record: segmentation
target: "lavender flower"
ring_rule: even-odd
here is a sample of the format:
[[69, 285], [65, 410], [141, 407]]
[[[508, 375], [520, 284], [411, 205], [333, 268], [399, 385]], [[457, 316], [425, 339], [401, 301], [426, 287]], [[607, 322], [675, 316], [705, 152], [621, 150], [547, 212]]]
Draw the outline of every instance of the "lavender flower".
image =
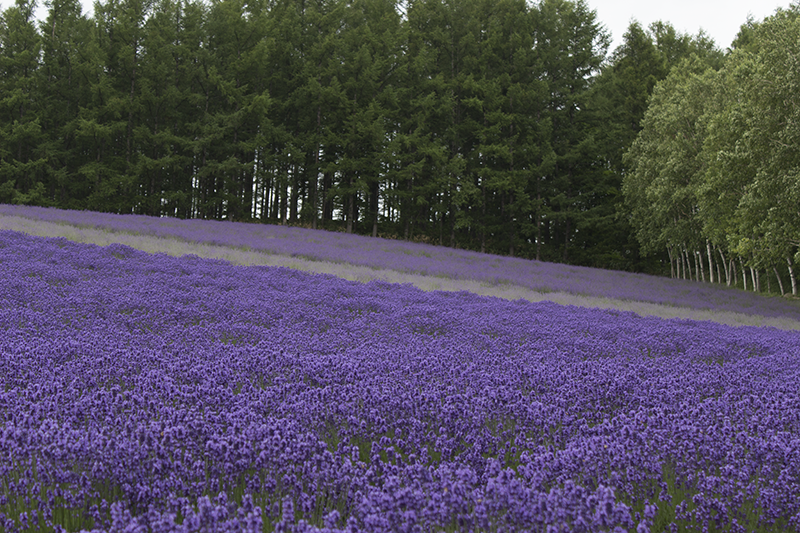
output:
[[192, 257], [153, 256], [122, 246], [99, 247], [0, 231], [0, 455], [0, 519], [7, 531], [351, 531], [605, 531], [714, 529], [781, 531], [796, 529], [800, 508], [798, 499], [800, 424], [800, 332], [639, 317], [633, 314], [438, 292], [374, 282], [363, 284], [276, 268], [243, 267]]

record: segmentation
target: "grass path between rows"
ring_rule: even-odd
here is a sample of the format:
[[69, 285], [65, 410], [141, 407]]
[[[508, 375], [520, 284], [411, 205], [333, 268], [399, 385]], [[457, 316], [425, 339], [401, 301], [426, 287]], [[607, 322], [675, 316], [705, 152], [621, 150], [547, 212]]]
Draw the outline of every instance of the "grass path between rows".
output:
[[523, 299], [531, 302], [550, 301], [558, 304], [635, 312], [641, 316], [655, 316], [667, 319], [673, 318], [710, 321], [733, 326], [752, 326], [773, 327], [785, 330], [800, 330], [800, 322], [786, 318], [778, 318], [732, 312], [676, 307], [645, 302], [585, 296], [561, 292], [540, 292], [512, 284], [491, 284], [479, 281], [449, 279], [341, 263], [310, 260], [222, 246], [204, 244], [176, 239], [109, 231], [34, 220], [18, 216], [0, 215], [0, 230], [11, 230], [42, 237], [63, 237], [71, 241], [106, 246], [114, 243], [121, 244], [149, 253], [162, 253], [177, 257], [192, 254], [200, 257], [224, 260], [239, 266], [280, 266], [313, 273], [328, 274], [349, 280], [361, 282], [379, 280], [391, 283], [409, 283], [423, 290], [466, 291], [480, 295], [497, 297], [510, 300]]

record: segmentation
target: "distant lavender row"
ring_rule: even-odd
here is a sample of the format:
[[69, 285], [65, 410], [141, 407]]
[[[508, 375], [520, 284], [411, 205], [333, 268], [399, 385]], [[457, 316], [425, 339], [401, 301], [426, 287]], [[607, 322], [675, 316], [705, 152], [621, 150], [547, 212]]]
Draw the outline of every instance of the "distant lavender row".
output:
[[567, 293], [655, 303], [700, 309], [710, 309], [773, 317], [785, 317], [800, 321], [800, 304], [721, 286], [644, 275], [533, 261], [423, 244], [291, 227], [203, 220], [186, 220], [130, 215], [120, 215], [7, 205], [0, 204], [0, 213], [56, 222], [164, 237], [171, 237], [195, 242], [247, 248], [277, 254], [453, 278], [477, 280], [492, 283], [510, 283], [538, 291]]
[[625, 313], [479, 297], [468, 293], [426, 293], [410, 287], [374, 282], [363, 284], [276, 268], [234, 267], [220, 261], [146, 254], [118, 244], [105, 248], [0, 231], [0, 492], [0, 528], [10, 531], [70, 530], [182, 532], [197, 531], [671, 531], [706, 528], [735, 531], [800, 531], [800, 333], [640, 317]]

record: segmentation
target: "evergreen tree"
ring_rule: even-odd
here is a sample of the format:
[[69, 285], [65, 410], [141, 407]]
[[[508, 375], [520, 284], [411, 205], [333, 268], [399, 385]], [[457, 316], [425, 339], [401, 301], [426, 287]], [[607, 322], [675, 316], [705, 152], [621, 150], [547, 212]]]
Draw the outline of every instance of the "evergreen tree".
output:
[[359, 0], [350, 3], [345, 10], [341, 40], [337, 51], [341, 66], [338, 77], [346, 97], [346, 115], [338, 127], [337, 141], [341, 154], [336, 166], [342, 177], [336, 189], [340, 199], [348, 233], [354, 232], [362, 201], [372, 235], [377, 235], [378, 205], [384, 165], [386, 97], [393, 82], [398, 60], [396, 49], [400, 21], [393, 0]]
[[140, 151], [136, 141], [141, 112], [141, 64], [145, 51], [143, 47], [146, 20], [152, 7], [149, 0], [123, 0], [118, 3], [113, 0], [105, 4], [97, 2], [94, 7], [97, 32], [96, 42], [99, 61], [91, 76], [92, 106], [81, 110], [77, 136], [95, 156], [79, 168], [79, 173], [93, 183], [87, 203], [88, 208], [123, 213], [138, 212], [137, 199], [139, 195], [137, 164]]
[[46, 187], [48, 159], [46, 151], [46, 137], [41, 124], [41, 101], [39, 97], [41, 86], [39, 74], [41, 45], [41, 38], [35, 26], [33, 15], [36, 7], [35, 0], [17, 0], [15, 7], [8, 8], [0, 18], [0, 201], [27, 204], [46, 204]]
[[254, 210], [253, 190], [255, 183], [254, 171], [258, 147], [265, 135], [269, 138], [270, 122], [267, 114], [270, 103], [267, 81], [263, 66], [268, 58], [265, 37], [265, 6], [257, 2], [244, 2], [240, 0], [227, 0], [212, 3], [208, 20], [209, 49], [214, 59], [208, 73], [208, 84], [215, 97], [212, 101], [214, 107], [207, 119], [212, 125], [209, 136], [214, 142], [206, 148], [211, 154], [204, 168], [204, 176], [212, 185], [217, 200], [222, 200], [215, 206], [216, 216], [239, 220], [252, 218]]
[[86, 155], [79, 147], [76, 137], [76, 131], [79, 126], [79, 110], [91, 106], [90, 86], [88, 81], [96, 66], [97, 56], [93, 41], [92, 24], [81, 12], [81, 6], [78, 0], [54, 0], [46, 3], [48, 10], [47, 18], [41, 23], [42, 47], [42, 62], [40, 72], [40, 118], [46, 139], [43, 148], [48, 160], [46, 189], [48, 198], [59, 206], [77, 208], [84, 207], [87, 190], [77, 170], [86, 162]]
[[549, 245], [548, 258], [567, 262], [584, 207], [581, 195], [594, 173], [594, 153], [588, 133], [593, 121], [589, 104], [592, 80], [598, 74], [607, 50], [609, 39], [597, 20], [596, 14], [584, 1], [546, 0], [541, 3], [540, 33], [537, 37], [537, 43], [542, 49], [542, 64], [550, 98], [546, 111], [551, 127], [551, 145], [554, 155], [551, 174], [546, 177], [547, 203], [543, 215], [548, 227], [547, 233], [542, 236], [543, 243]]
[[[267, 221], [406, 238], [541, 259], [617, 268], [658, 270], [670, 252], [680, 253], [685, 273], [686, 252], [705, 252], [709, 263], [717, 255], [730, 272], [731, 253], [759, 269], [797, 260], [795, 175], [793, 90], [794, 8], [762, 22], [747, 21], [726, 57], [705, 34], [687, 35], [660, 21], [646, 29], [632, 22], [619, 49], [606, 61], [608, 35], [584, 0], [494, 0], [110, 0], [96, 3], [93, 20], [82, 16], [77, 0], [47, 0], [48, 16], [36, 29], [31, 0], [20, 0], [0, 17], [0, 201], [128, 213]], [[651, 257], [639, 257], [640, 243]], [[769, 80], [781, 80], [776, 91]]]
[[526, 237], [530, 237], [530, 228], [521, 229], [525, 223], [525, 215], [531, 206], [531, 191], [527, 177], [532, 151], [529, 145], [536, 141], [532, 113], [545, 102], [545, 84], [536, 78], [537, 74], [529, 14], [525, 3], [511, 0], [498, 3], [488, 2], [483, 4], [480, 50], [479, 78], [476, 82], [475, 95], [468, 103], [481, 113], [478, 128], [479, 177], [483, 203], [482, 210], [491, 214], [484, 217], [483, 225], [494, 238], [493, 249], [514, 255]]
[[[439, 241], [444, 241], [445, 223], [448, 227], [450, 246], [456, 245], [456, 230], [470, 227], [468, 212], [471, 202], [471, 183], [465, 178], [466, 166], [465, 153], [459, 128], [462, 120], [459, 77], [464, 68], [464, 57], [469, 54], [470, 41], [467, 35], [469, 30], [465, 25], [466, 5], [456, 2], [450, 4], [435, 0], [411, 2], [407, 10], [407, 41], [405, 45], [403, 69], [403, 88], [398, 92], [400, 116], [396, 144], [392, 149], [399, 164], [396, 181], [397, 195], [401, 201], [400, 210], [403, 236], [408, 239], [417, 231], [438, 233]], [[431, 210], [435, 213], [438, 223], [434, 229], [429, 224]]]

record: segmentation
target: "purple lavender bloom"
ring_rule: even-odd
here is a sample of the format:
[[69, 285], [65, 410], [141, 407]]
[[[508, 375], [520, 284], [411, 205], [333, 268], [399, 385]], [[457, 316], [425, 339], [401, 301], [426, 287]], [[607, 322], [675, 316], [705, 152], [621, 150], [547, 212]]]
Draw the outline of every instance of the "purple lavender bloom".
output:
[[84, 228], [92, 228], [207, 244], [226, 246], [318, 261], [325, 261], [463, 280], [475, 280], [491, 284], [510, 284], [537, 291], [562, 293], [668, 305], [696, 309], [709, 309], [773, 317], [786, 317], [800, 322], [800, 306], [793, 302], [711, 284], [622, 272], [542, 262], [410, 242], [294, 227], [210, 220], [161, 218], [138, 215], [126, 215], [0, 204], [0, 215], [20, 216], [48, 222], [65, 223]]
[[628, 531], [666, 524], [672, 529], [791, 530], [797, 524], [800, 424], [800, 332], [641, 317], [628, 313], [421, 290], [378, 282], [363, 284], [279, 268], [235, 267], [220, 261], [146, 254], [120, 245], [105, 248], [0, 231], [0, 438], [1, 514], [6, 530], [36, 531], [44, 519], [49, 529], [75, 531], [481, 531]]

